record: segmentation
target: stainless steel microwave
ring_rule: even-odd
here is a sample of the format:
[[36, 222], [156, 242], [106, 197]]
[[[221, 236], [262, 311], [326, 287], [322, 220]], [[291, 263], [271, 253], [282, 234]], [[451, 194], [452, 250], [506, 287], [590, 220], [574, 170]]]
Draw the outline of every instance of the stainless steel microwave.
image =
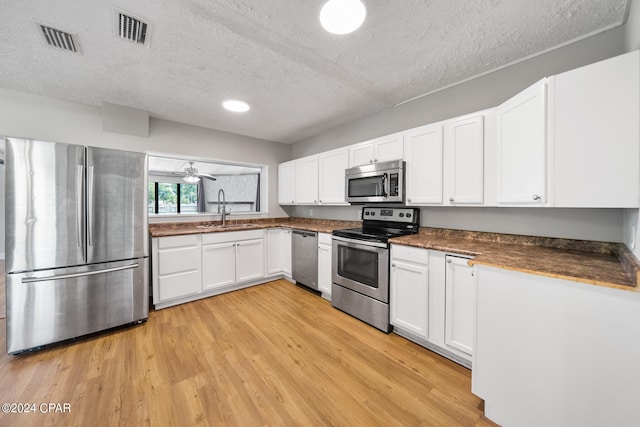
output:
[[350, 168], [345, 171], [345, 198], [348, 203], [372, 203], [376, 202], [391, 203], [404, 203], [405, 199], [405, 162], [401, 160], [377, 163]]

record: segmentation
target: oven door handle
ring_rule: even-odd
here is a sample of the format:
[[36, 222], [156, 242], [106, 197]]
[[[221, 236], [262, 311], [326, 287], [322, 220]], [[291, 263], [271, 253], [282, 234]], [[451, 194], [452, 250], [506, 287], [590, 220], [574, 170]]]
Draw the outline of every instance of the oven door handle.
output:
[[371, 247], [372, 246], [380, 248], [387, 249], [387, 244], [378, 242], [366, 241], [354, 239], [352, 239], [336, 236], [332, 236], [332, 239], [338, 241], [366, 247], [367, 246]]

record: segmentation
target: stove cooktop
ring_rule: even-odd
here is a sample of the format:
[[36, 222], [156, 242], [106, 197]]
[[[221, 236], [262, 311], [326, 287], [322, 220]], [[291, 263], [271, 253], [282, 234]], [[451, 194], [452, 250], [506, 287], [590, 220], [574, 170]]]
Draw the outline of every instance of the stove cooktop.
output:
[[388, 243], [389, 238], [413, 234], [419, 231], [419, 208], [400, 208], [396, 207], [390, 208], [364, 207], [362, 213], [363, 223], [363, 227], [335, 230], [332, 234], [335, 236], [373, 242]]

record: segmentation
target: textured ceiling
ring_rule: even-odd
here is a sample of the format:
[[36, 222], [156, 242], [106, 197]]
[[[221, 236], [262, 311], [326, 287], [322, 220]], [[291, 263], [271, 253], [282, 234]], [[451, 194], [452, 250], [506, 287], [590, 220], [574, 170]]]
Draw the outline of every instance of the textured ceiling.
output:
[[[623, 24], [628, 0], [365, 0], [368, 16], [360, 30], [345, 36], [330, 35], [319, 26], [318, 14], [323, 0], [119, 0], [112, 2], [101, 0], [0, 0], [0, 87], [98, 106], [105, 102], [148, 110], [151, 116], [286, 143], [298, 141], [340, 125], [594, 33]], [[149, 49], [116, 38], [113, 34], [113, 6], [153, 23]], [[45, 46], [34, 22], [40, 22], [77, 34], [82, 53], [78, 55]], [[225, 111], [220, 103], [229, 97], [248, 101], [253, 109], [242, 116]]]

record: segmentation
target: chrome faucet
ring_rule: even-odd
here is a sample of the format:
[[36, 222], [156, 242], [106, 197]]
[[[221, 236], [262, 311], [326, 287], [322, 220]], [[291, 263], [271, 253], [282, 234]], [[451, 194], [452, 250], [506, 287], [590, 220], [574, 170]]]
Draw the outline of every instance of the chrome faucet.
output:
[[[222, 226], [226, 225], [226, 214], [227, 216], [226, 207], [226, 200], [224, 190], [221, 188], [218, 192], [218, 201], [217, 206], [218, 204], [218, 209], [217, 214], [221, 214], [222, 220]], [[220, 203], [220, 196], [222, 194], [222, 208], [221, 210]]]

